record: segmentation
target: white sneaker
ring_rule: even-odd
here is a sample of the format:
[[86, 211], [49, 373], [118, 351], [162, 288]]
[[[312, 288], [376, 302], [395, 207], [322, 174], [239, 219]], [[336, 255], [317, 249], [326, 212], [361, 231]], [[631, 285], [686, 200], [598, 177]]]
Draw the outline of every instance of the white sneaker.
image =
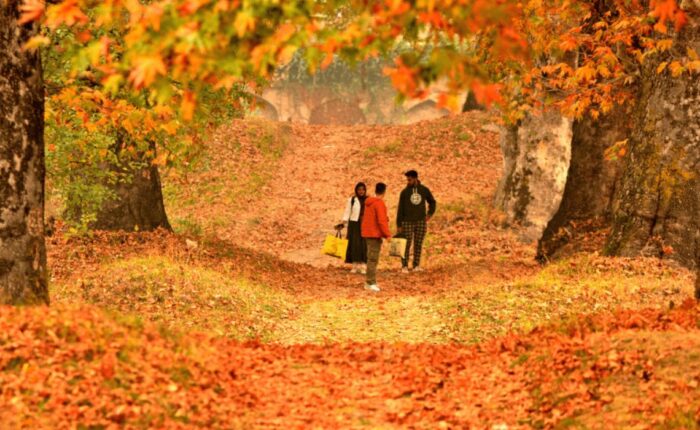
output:
[[370, 284], [372, 285], [366, 284], [365, 285], [365, 289], [371, 291], [376, 292], [380, 292], [380, 288], [375, 284]]
[[402, 267], [401, 272], [405, 274], [406, 274], [410, 273], [408, 267]]
[[366, 274], [366, 268], [364, 267], [362, 267], [358, 269], [358, 273], [362, 274]]
[[414, 272], [421, 272], [424, 270], [419, 266], [412, 268], [413, 273]]

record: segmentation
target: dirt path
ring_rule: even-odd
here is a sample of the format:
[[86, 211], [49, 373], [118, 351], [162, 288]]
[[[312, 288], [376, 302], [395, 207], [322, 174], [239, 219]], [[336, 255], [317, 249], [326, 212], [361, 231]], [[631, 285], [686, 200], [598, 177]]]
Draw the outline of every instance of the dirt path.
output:
[[366, 182], [370, 191], [379, 180], [388, 184], [386, 200], [392, 222], [395, 215], [399, 193], [405, 185], [404, 171], [417, 168], [423, 182], [430, 187], [438, 202], [438, 211], [429, 228], [423, 262], [425, 267], [453, 266], [489, 257], [519, 261], [530, 258], [530, 245], [517, 244], [512, 233], [502, 229], [499, 216], [492, 208], [492, 200], [502, 167], [501, 153], [491, 117], [483, 112], [453, 116], [406, 126], [316, 126], [258, 121], [237, 121], [224, 128], [208, 148], [210, 160], [207, 170], [187, 179], [176, 178], [177, 185], [166, 203], [174, 225], [185, 231], [194, 227], [227, 242], [273, 255], [287, 261], [309, 264], [317, 268], [342, 266], [341, 261], [319, 254], [325, 236], [340, 219], [345, 205], [357, 182]]
[[331, 231], [333, 225], [339, 222], [344, 208], [345, 198], [351, 194], [346, 178], [352, 176], [348, 161], [357, 154], [356, 131], [348, 127], [319, 127], [310, 126], [304, 133], [295, 133], [291, 146], [281, 161], [278, 169], [271, 182], [270, 203], [267, 209], [275, 212], [275, 222], [283, 225], [287, 235], [295, 235], [293, 243], [287, 244], [290, 249], [279, 252], [280, 257], [286, 260], [321, 267], [340, 264], [339, 260], [330, 259], [320, 254], [318, 245], [323, 242], [325, 235]]

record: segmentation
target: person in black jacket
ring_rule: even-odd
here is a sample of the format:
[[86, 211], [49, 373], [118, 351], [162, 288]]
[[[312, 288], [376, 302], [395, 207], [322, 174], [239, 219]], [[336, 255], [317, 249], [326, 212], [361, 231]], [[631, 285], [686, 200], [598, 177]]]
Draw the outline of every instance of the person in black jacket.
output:
[[[413, 271], [421, 271], [420, 263], [423, 241], [427, 232], [427, 223], [436, 211], [436, 202], [430, 190], [422, 184], [418, 179], [418, 173], [414, 170], [410, 170], [405, 173], [407, 180], [407, 187], [401, 192], [400, 197], [397, 216], [397, 222], [398, 232], [404, 236], [407, 240], [407, 245], [404, 258], [402, 260], [402, 272], [408, 273], [408, 263], [411, 245], [414, 245]], [[429, 207], [426, 212], [426, 202]]]

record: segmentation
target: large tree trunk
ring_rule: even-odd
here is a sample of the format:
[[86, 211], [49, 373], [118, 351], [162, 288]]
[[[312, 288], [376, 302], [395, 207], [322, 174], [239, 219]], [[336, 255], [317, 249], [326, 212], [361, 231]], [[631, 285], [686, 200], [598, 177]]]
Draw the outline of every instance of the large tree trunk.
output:
[[462, 112], [474, 111], [476, 110], [481, 111], [486, 110], [485, 106], [479, 103], [476, 98], [473, 91], [469, 91], [462, 107]]
[[571, 121], [554, 112], [529, 115], [520, 123], [508, 128], [501, 136], [501, 149], [504, 155], [504, 176], [499, 185], [496, 195], [496, 206], [505, 212], [509, 223], [521, 226], [521, 240], [530, 242], [539, 239], [548, 222], [558, 209], [564, 189], [571, 155], [571, 141], [572, 125]]
[[[128, 155], [124, 155], [124, 140], [121, 136], [117, 141], [115, 152], [121, 159], [119, 165], [111, 168], [119, 169], [121, 174], [126, 180], [109, 185], [116, 194], [116, 198], [106, 201], [102, 206], [92, 227], [101, 230], [117, 230], [136, 231], [153, 230], [159, 228], [172, 229], [168, 221], [163, 201], [162, 187], [157, 166], [150, 164], [143, 167], [130, 168], [130, 159]], [[155, 154], [155, 145], [151, 144], [151, 151]]]
[[542, 262], [556, 256], [557, 251], [567, 244], [577, 230], [595, 229], [608, 225], [612, 212], [613, 196], [618, 185], [620, 174], [619, 162], [605, 159], [605, 150], [617, 142], [625, 140], [629, 134], [628, 121], [626, 121], [627, 112], [621, 109], [613, 113], [595, 120], [588, 117], [575, 121], [573, 126], [572, 149], [571, 160], [566, 183], [561, 203], [557, 212], [549, 222], [538, 244], [537, 258]]
[[[626, 256], [642, 254], [659, 256], [672, 250], [671, 257], [690, 267], [695, 266], [700, 252], [700, 130], [700, 77], [696, 74], [673, 78], [668, 71], [659, 75], [656, 71], [656, 64], [648, 64], [643, 76], [644, 81], [630, 138], [621, 185], [615, 194], [613, 227], [606, 250], [609, 254]], [[683, 56], [690, 47], [700, 53], [700, 26], [686, 27], [677, 38], [674, 55]]]
[[44, 237], [44, 179], [45, 175], [44, 158], [44, 93], [41, 64], [39, 54], [23, 50], [23, 45], [36, 33], [33, 25], [18, 26], [20, 0], [0, 0], [0, 304], [25, 304], [48, 303], [46, 256]]

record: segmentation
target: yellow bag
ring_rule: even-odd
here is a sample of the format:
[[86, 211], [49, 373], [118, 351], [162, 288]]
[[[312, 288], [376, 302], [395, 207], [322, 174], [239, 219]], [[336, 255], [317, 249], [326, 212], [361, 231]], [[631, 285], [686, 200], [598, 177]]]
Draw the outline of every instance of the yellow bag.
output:
[[340, 258], [344, 260], [346, 256], [348, 244], [348, 240], [341, 237], [340, 230], [334, 235], [328, 234], [325, 239], [322, 249], [322, 254], [328, 255]]
[[337, 237], [336, 247], [336, 251], [335, 256], [339, 258], [343, 261], [345, 261], [348, 247], [348, 240], [340, 237], [338, 239]]

